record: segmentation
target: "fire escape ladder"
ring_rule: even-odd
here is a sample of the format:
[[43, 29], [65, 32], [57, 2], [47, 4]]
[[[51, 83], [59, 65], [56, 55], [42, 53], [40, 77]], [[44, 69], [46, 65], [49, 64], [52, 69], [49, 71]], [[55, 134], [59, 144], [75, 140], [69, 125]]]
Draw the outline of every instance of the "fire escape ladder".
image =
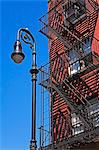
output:
[[[77, 95], [76, 96], [82, 104], [82, 105], [86, 105], [85, 106], [87, 105], [90, 106], [91, 105], [88, 101], [81, 93], [81, 92], [78, 91], [77, 88], [75, 88], [73, 84], [68, 80], [69, 79], [65, 77], [63, 81], [60, 76], [60, 71], [64, 72], [63, 71], [63, 70], [66, 66], [65, 67], [66, 64], [62, 58], [63, 57], [58, 56], [58, 53], [57, 55], [58, 57], [57, 58], [54, 62], [55, 63], [54, 65], [55, 70], [53, 72], [52, 70], [52, 75], [57, 83], [61, 82], [63, 86], [64, 84], [66, 87], [64, 88], [68, 89], [67, 88], [75, 94], [73, 95]], [[58, 63], [57, 67], [58, 65], [57, 69], [55, 66], [57, 66], [55, 64], [57, 63]], [[83, 81], [85, 86], [87, 86], [85, 82]]]
[[[66, 48], [70, 49], [77, 41], [83, 44], [84, 44], [81, 39], [81, 37], [82, 35], [75, 29], [73, 24], [72, 23], [68, 23], [72, 25], [73, 26], [69, 27], [64, 24], [63, 15], [63, 11], [61, 7], [61, 10], [57, 10], [57, 7], [53, 9], [47, 14], [41, 18], [40, 17], [40, 22], [46, 27], [48, 27], [48, 34], [51, 33], [52, 33], [62, 41], [60, 42], [63, 42], [66, 47]], [[46, 17], [47, 17], [49, 21], [47, 23], [46, 21]], [[45, 32], [42, 32], [43, 28], [39, 31], [43, 33]], [[71, 28], [73, 29], [71, 31], [70, 27]], [[64, 35], [65, 32], [65, 37]], [[71, 42], [72, 39], [72, 44]]]
[[[52, 18], [53, 16], [53, 22], [49, 23], [48, 26], [49, 32], [50, 32], [56, 35], [56, 37], [57, 37], [59, 38], [62, 43], [63, 41], [63, 43], [67, 49], [71, 49], [75, 43], [79, 42], [80, 43], [84, 44], [81, 39], [80, 39], [82, 35], [73, 27], [73, 24], [72, 27], [73, 29], [72, 30], [67, 27], [64, 23], [61, 22], [64, 22], [60, 19], [58, 18], [62, 18], [62, 14], [61, 14], [56, 10], [54, 10], [54, 13], [57, 14], [50, 17]], [[78, 55], [81, 55], [81, 52], [80, 51], [76, 51], [80, 54]], [[47, 24], [43, 22], [45, 25]], [[72, 44], [71, 42], [72, 39]], [[61, 17], [58, 17], [59, 16]]]
[[49, 79], [44, 81], [42, 82], [44, 83], [41, 83], [42, 86], [46, 88], [49, 92], [51, 92], [51, 88], [55, 90], [66, 103], [71, 109], [73, 113], [74, 111], [78, 117], [79, 117], [84, 124], [85, 125], [85, 129], [90, 130], [94, 127], [93, 126], [92, 121], [89, 120], [87, 114], [85, 113], [86, 111], [84, 106], [84, 109], [80, 109], [82, 108], [80, 107], [67, 96], [66, 93], [65, 93], [60, 85], [60, 84], [55, 85], [55, 83], [54, 83]]
[[[67, 78], [65, 78], [62, 82], [59, 75], [59, 71], [62, 70], [60, 69], [64, 67], [60, 65], [57, 66], [60, 68], [55, 68], [55, 71], [53, 71], [52, 75], [55, 80], [57, 83], [58, 85], [59, 81], [62, 83], [62, 86], [60, 85], [57, 86], [58, 89], [57, 90], [54, 88], [57, 92], [60, 96], [61, 94], [61, 96], [64, 100], [63, 96], [65, 96], [65, 100], [66, 102], [70, 107], [71, 108], [72, 106], [72, 110], [78, 108], [76, 107], [80, 107], [78, 105], [74, 104], [74, 102], [70, 100], [65, 91], [63, 91], [63, 84], [67, 85], [66, 86], [65, 89], [68, 88], [68, 90], [72, 91], [77, 97], [81, 102], [82, 104], [82, 106], [84, 110], [83, 115], [81, 112], [81, 114], [85, 120], [85, 116], [86, 118], [87, 121], [85, 121], [89, 124], [92, 124], [88, 119], [86, 107], [85, 108], [86, 105], [89, 106], [91, 105], [83, 95], [69, 82]], [[69, 104], [67, 103], [66, 98], [69, 100]], [[57, 60], [56, 62], [58, 62], [59, 56]], [[55, 85], [52, 85], [52, 87], [55, 87]], [[61, 64], [60, 61], [59, 64]], [[60, 89], [61, 92], [59, 92]], [[76, 108], [73, 108], [74, 107]]]
[[70, 89], [77, 97], [82, 103], [84, 105], [89, 105], [90, 106], [91, 105], [85, 97], [76, 89], [72, 83], [71, 84], [67, 78], [66, 77], [64, 81], [63, 81], [66, 85], [69, 89], [70, 87]]
[[71, 108], [72, 112], [75, 112], [77, 116], [81, 119], [82, 123], [84, 123], [85, 127], [86, 130], [90, 130], [94, 128], [93, 127], [92, 121], [89, 120], [87, 114], [85, 113], [86, 111], [84, 107], [84, 109], [80, 109], [80, 107], [71, 100], [66, 94], [63, 90], [60, 85], [56, 85], [53, 83], [51, 83], [51, 87], [59, 94], [62, 99], [63, 97], [63, 99], [70, 108]]
[[[84, 38], [84, 35], [78, 31], [75, 27], [75, 26], [68, 18], [66, 19], [69, 23], [69, 25], [65, 24], [64, 19], [65, 21], [64, 11], [65, 11], [62, 7], [66, 4], [64, 3], [68, 3], [69, 6], [76, 4], [83, 12], [83, 16], [84, 14], [87, 18], [88, 23], [90, 19], [92, 14], [97, 13], [94, 11], [91, 12], [91, 9], [90, 11], [85, 7], [85, 3], [77, 0], [75, 3], [70, 1], [70, 4], [68, 0], [68, 2], [63, 1], [59, 1], [59, 4], [58, 4], [45, 15], [41, 18], [39, 19], [40, 21], [44, 26], [40, 31], [48, 37], [52, 36], [50, 35], [52, 34], [57, 37], [63, 43], [65, 47], [69, 50], [72, 48], [76, 47], [79, 43], [83, 45], [87, 45], [83, 42]], [[75, 48], [75, 50], [78, 54], [79, 55], [78, 57], [80, 58], [85, 56], [84, 51], [78, 50], [80, 49]], [[90, 4], [98, 8], [99, 7], [97, 3], [92, 0], [89, 0]], [[91, 27], [92, 28], [92, 32], [95, 25], [95, 21], [93, 21], [94, 24], [89, 27], [89, 31]], [[46, 33], [42, 30], [46, 30], [47, 27], [47, 33]], [[80, 20], [78, 19], [79, 21], [77, 22], [80, 22]], [[97, 15], [98, 17], [98, 12]], [[88, 12], [88, 16], [87, 14]], [[94, 19], [96, 19], [95, 17]], [[93, 17], [92, 18], [93, 20]], [[53, 36], [52, 37], [53, 39]]]
[[[67, 74], [66, 70], [68, 71], [67, 64], [61, 54], [55, 54], [57, 55], [53, 62], [51, 59], [50, 66], [50, 71], [51, 72], [47, 73], [47, 78], [40, 82], [40, 85], [47, 89], [51, 94], [51, 97], [54, 92], [54, 91], [59, 95], [60, 99], [64, 101], [68, 105], [71, 110], [71, 113], [75, 113], [79, 118], [81, 122], [79, 123], [84, 127], [84, 131], [91, 131], [95, 129], [94, 122], [94, 121], [89, 115], [89, 109], [91, 105], [87, 96], [85, 96], [87, 92], [86, 93], [87, 89], [92, 95], [94, 98], [94, 94], [92, 90], [87, 84], [85, 78], [85, 82], [83, 79], [83, 74], [81, 78], [79, 73], [76, 74], [78, 78], [77, 84], [73, 82], [73, 77], [74, 79], [75, 75], [71, 76], [68, 77], [68, 73]], [[67, 51], [72, 50], [72, 49], [76, 51], [79, 59], [75, 60], [80, 62], [82, 60], [87, 63], [88, 61], [88, 66], [86, 65], [85, 67], [90, 69], [90, 71], [97, 69], [97, 67], [93, 62], [88, 60], [89, 56], [92, 57], [92, 54], [98, 61], [99, 56], [93, 53], [88, 54], [88, 55], [84, 52], [83, 48], [83, 44], [85, 47], [87, 45], [83, 42], [89, 33], [90, 32], [91, 39], [92, 39], [92, 35], [95, 25], [95, 21], [97, 16], [93, 17], [96, 12], [94, 11], [87, 16], [90, 20], [95, 19], [91, 25], [91, 21], [89, 23], [89, 27], [88, 31], [85, 31], [84, 30], [84, 28], [81, 34], [79, 31], [77, 31], [81, 29], [76, 30], [75, 26], [67, 19], [69, 23], [70, 26], [68, 26], [64, 23], [63, 16], [62, 12], [58, 9], [54, 7], [47, 15], [48, 15], [48, 22], [47, 22], [42, 19], [40, 20], [43, 24], [44, 25], [43, 29], [47, 29], [48, 34], [51, 33], [61, 41], [66, 48], [65, 54], [68, 57]], [[55, 138], [60, 138], [60, 136], [64, 136], [64, 134], [62, 130], [62, 126], [66, 126], [66, 122], [64, 122], [63, 116], [61, 116], [65, 114], [60, 113], [59, 115], [58, 113], [58, 117], [54, 118], [53, 123], [53, 130], [55, 126], [56, 133], [55, 131], [55, 133], [57, 137]], [[99, 5], [98, 7], [97, 3], [92, 0], [88, 0], [91, 6], [92, 4], [94, 9], [94, 10], [98, 11], [99, 9]], [[81, 89], [75, 85], [80, 84], [81, 88]], [[75, 2], [78, 2], [80, 6], [81, 5], [79, 1], [79, 0]], [[46, 74], [43, 70], [41, 71], [40, 69], [40, 71]], [[81, 103], [77, 103], [76, 99]], [[42, 30], [41, 31], [42, 33], [46, 35]], [[53, 115], [53, 109], [52, 111], [52, 117]], [[50, 37], [49, 35], [46, 36]], [[86, 32], [86, 36], [85, 33], [85, 32]]]
[[[75, 29], [72, 23], [68, 20], [69, 24], [70, 22], [70, 27], [69, 27], [63, 23], [65, 22], [63, 21], [58, 22], [58, 20], [56, 20], [56, 24], [57, 22], [62, 29], [62, 31], [66, 32], [66, 31], [76, 39], [81, 42], [79, 38], [81, 36], [80, 32]], [[54, 13], [58, 14], [56, 15], [59, 16], [62, 18], [62, 14], [60, 13], [59, 13], [56, 9]]]
[[[86, 87], [84, 88], [86, 92], [86, 88], [88, 92], [89, 91], [91, 93], [91, 97], [93, 95], [94, 97], [94, 93], [86, 83], [84, 80], [79, 77], [79, 76], [80, 75], [76, 76], [76, 80], [78, 77], [79, 82], [82, 83], [82, 87]], [[88, 99], [87, 101], [90, 106], [90, 102], [89, 104]], [[75, 87], [75, 84], [72, 85]], [[88, 98], [84, 98], [86, 99]], [[73, 82], [73, 81], [72, 80], [72, 82]], [[89, 95], [88, 94], [88, 96], [89, 96]]]

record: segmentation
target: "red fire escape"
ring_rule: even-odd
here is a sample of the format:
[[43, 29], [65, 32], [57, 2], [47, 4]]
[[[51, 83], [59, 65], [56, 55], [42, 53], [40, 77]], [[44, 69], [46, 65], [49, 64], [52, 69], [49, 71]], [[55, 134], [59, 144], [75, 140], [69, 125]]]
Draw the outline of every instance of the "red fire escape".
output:
[[[40, 84], [48, 90], [51, 94], [51, 131], [52, 143], [48, 146], [42, 149], [67, 149], [81, 144], [82, 143], [90, 143], [96, 141], [99, 137], [99, 79], [98, 74], [99, 76], [99, 40], [95, 35], [95, 30], [98, 18], [99, 7], [97, 2], [93, 0], [55, 0], [49, 2], [49, 12], [44, 15], [44, 16], [40, 18], [41, 25], [43, 26], [40, 31], [49, 38], [49, 47], [50, 61], [48, 65], [49, 71], [46, 72], [43, 67], [41, 71], [46, 77], [42, 80]], [[99, 35], [99, 30], [97, 30], [97, 31]]]

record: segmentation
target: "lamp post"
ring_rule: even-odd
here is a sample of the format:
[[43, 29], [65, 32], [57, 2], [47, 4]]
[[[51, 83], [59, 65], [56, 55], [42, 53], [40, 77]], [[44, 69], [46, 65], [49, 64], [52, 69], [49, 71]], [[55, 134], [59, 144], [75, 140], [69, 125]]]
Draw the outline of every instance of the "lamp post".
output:
[[33, 36], [27, 28], [21, 28], [20, 30], [19, 28], [17, 35], [17, 39], [14, 46], [14, 51], [11, 56], [11, 57], [14, 61], [14, 62], [18, 64], [21, 63], [25, 56], [22, 51], [22, 46], [20, 41], [21, 39], [27, 44], [29, 44], [30, 48], [32, 51], [32, 70], [31, 68], [30, 72], [32, 76], [32, 126], [31, 137], [30, 146], [30, 150], [36, 150], [36, 146], [37, 148], [36, 143], [36, 87], [37, 75], [38, 71], [36, 67], [36, 44], [35, 40]]

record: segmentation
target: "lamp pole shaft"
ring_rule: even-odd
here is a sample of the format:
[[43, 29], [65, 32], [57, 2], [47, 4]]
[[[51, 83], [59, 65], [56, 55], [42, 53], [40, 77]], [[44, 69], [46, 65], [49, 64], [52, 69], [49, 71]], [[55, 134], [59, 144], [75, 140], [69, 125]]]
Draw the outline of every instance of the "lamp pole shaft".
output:
[[31, 135], [32, 147], [34, 147], [29, 150], [35, 150], [36, 148], [36, 75], [34, 72], [32, 75], [32, 131]]
[[36, 79], [37, 81], [36, 76], [36, 69], [35, 71], [36, 67], [36, 51], [35, 47], [36, 49], [35, 45], [35, 43], [33, 48], [34, 48], [32, 55], [32, 69], [34, 69], [34, 71], [32, 75], [32, 138], [35, 142], [36, 140]]
[[32, 65], [32, 70], [31, 68], [30, 72], [32, 76], [32, 130], [31, 133], [32, 131], [31, 136], [30, 150], [36, 150], [37, 145], [36, 144], [36, 87], [37, 75], [38, 71], [36, 67], [36, 51], [35, 47], [36, 49], [35, 45], [35, 43], [33, 49], [34, 49], [32, 55], [32, 57], [33, 61], [32, 59], [33, 64]]

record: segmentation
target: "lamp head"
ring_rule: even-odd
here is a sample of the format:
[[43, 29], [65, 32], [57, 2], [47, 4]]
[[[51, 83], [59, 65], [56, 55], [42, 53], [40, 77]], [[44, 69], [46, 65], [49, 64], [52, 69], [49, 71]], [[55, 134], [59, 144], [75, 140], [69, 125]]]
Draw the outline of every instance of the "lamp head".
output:
[[18, 40], [17, 40], [14, 45], [14, 51], [11, 55], [11, 57], [14, 61], [14, 62], [19, 64], [20, 63], [21, 63], [25, 56], [22, 51], [22, 49], [21, 42]]

